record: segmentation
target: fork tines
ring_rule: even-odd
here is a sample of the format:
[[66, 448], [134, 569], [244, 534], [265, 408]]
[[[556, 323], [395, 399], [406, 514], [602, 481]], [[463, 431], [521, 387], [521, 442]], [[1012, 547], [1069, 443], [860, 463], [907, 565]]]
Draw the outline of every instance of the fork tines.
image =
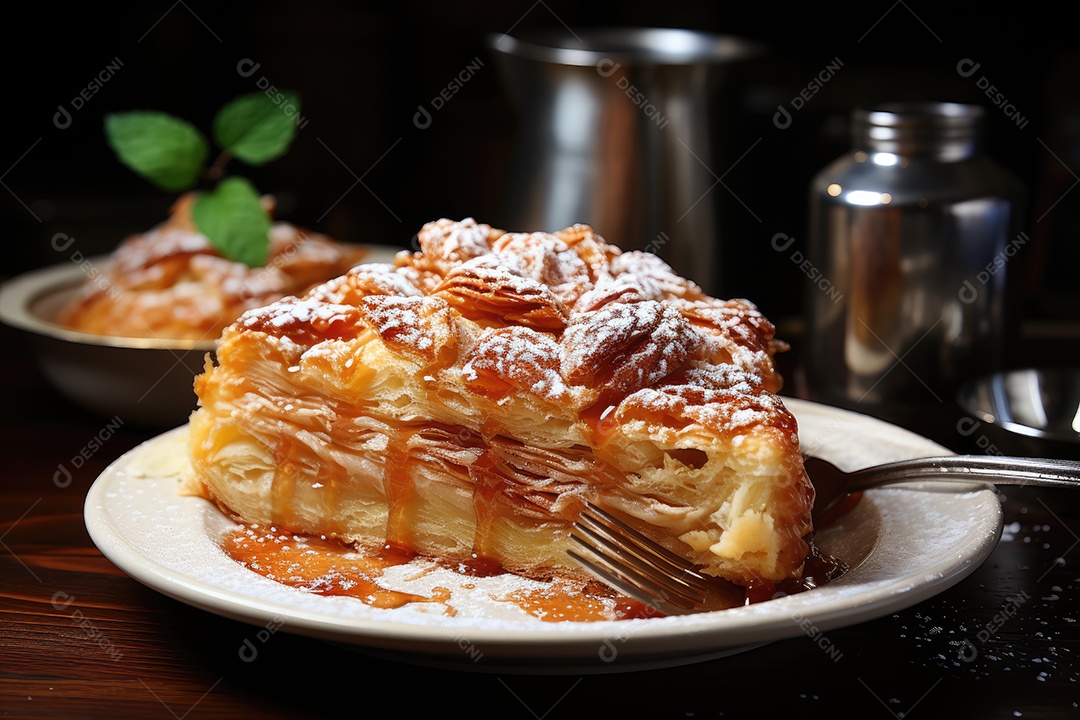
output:
[[588, 503], [585, 509], [574, 524], [571, 535], [578, 545], [589, 551], [592, 557], [586, 557], [570, 549], [567, 553], [601, 580], [639, 601], [665, 614], [681, 614], [699, 608], [707, 597], [708, 581], [697, 572], [689, 561], [673, 553], [611, 514]]

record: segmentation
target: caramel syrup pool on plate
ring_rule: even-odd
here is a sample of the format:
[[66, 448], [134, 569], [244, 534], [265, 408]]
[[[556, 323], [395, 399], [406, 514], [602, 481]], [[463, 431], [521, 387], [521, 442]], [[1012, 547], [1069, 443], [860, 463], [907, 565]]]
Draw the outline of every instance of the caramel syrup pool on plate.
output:
[[[428, 596], [386, 589], [377, 581], [388, 568], [409, 563], [416, 558], [416, 554], [390, 545], [369, 555], [336, 541], [285, 532], [277, 529], [242, 526], [225, 534], [222, 548], [231, 558], [245, 567], [272, 580], [315, 594], [353, 597], [370, 606], [380, 608], [396, 608], [412, 603], [438, 603], [445, 606], [444, 614], [455, 615], [450, 589], [438, 587]], [[537, 589], [521, 589], [499, 599], [516, 605], [529, 614], [547, 622], [581, 622], [634, 619], [658, 616], [656, 612], [644, 604], [615, 594], [599, 584], [582, 585], [554, 579]], [[490, 575], [502, 572], [488, 563], [478, 562], [442, 565], [466, 577]]]
[[[224, 535], [222, 548], [231, 558], [250, 570], [270, 579], [314, 594], [352, 597], [375, 608], [397, 608], [413, 603], [442, 603], [446, 615], [455, 615], [450, 589], [437, 586], [429, 596], [387, 589], [377, 582], [387, 569], [414, 561], [417, 554], [390, 544], [374, 553], [364, 553], [337, 541], [284, 532], [277, 529], [242, 526]], [[516, 590], [497, 600], [512, 603], [531, 615], [546, 622], [584, 622], [637, 619], [662, 616], [656, 611], [638, 601], [619, 595], [600, 583], [579, 584], [564, 580], [552, 580], [537, 588]], [[755, 603], [810, 590], [836, 579], [848, 570], [843, 562], [824, 553], [812, 543], [802, 579], [782, 582], [753, 582], [744, 590], [728, 584], [723, 588], [718, 587], [713, 610]], [[488, 576], [504, 572], [492, 563], [477, 559], [472, 562], [440, 563], [443, 567], [467, 577]], [[740, 603], [735, 591], [745, 594]]]

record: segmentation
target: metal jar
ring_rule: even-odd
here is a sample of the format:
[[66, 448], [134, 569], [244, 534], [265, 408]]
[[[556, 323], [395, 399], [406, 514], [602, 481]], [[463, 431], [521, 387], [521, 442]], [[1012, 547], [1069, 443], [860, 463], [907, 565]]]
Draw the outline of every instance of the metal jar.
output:
[[1009, 288], [1021, 274], [1014, 262], [1029, 239], [1019, 228], [1023, 188], [1017, 179], [984, 154], [981, 145], [983, 110], [978, 106], [949, 103], [893, 103], [852, 113], [852, 151], [821, 170], [811, 182], [808, 256], [814, 268], [805, 301], [807, 323], [805, 369], [808, 395], [837, 404], [946, 402], [963, 380], [1001, 368], [1007, 335], [1016, 326], [1018, 299]]

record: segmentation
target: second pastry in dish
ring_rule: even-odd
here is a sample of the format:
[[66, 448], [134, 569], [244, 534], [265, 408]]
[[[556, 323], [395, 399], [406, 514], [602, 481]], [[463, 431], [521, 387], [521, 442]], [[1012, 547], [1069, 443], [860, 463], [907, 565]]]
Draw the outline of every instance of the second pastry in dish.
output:
[[265, 305], [288, 295], [302, 294], [314, 285], [344, 273], [364, 259], [367, 250], [280, 221], [271, 224], [269, 252], [265, 266], [253, 268], [223, 257], [194, 225], [191, 216], [192, 193], [179, 198], [166, 221], [144, 233], [127, 238], [110, 255], [99, 276], [86, 283], [62, 313], [58, 321], [74, 329], [98, 335], [187, 340], [213, 340], [246, 310]]

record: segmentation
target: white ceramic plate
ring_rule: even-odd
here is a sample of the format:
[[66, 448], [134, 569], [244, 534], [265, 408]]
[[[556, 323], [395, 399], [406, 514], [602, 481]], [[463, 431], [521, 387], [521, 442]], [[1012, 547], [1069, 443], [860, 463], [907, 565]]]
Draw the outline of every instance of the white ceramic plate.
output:
[[[178, 495], [176, 473], [184, 459], [184, 426], [146, 443], [116, 461], [96, 480], [85, 502], [85, 520], [92, 539], [110, 560], [137, 580], [173, 598], [207, 611], [263, 627], [263, 638], [280, 631], [314, 637], [401, 661], [464, 670], [543, 673], [613, 672], [675, 666], [724, 656], [779, 639], [809, 635], [827, 652], [831, 647], [827, 631], [883, 616], [925, 600], [962, 580], [990, 555], [1000, 537], [1003, 515], [994, 489], [931, 483], [871, 490], [841, 522], [818, 535], [820, 546], [853, 566], [841, 579], [807, 592], [749, 606], [687, 616], [614, 621], [547, 623], [532, 617], [513, 604], [492, 600], [516, 586], [507, 577], [464, 578], [453, 573], [387, 573], [382, 582], [391, 588], [430, 593], [434, 586], [450, 586], [457, 615], [449, 618], [436, 603], [419, 603], [393, 609], [375, 609], [353, 598], [316, 595], [285, 586], [251, 572], [230, 559], [219, 547], [222, 533], [236, 526], [206, 500]], [[948, 454], [947, 449], [900, 428], [859, 414], [792, 399], [786, 401], [798, 419], [804, 447], [843, 466], [853, 467], [920, 456]]]

